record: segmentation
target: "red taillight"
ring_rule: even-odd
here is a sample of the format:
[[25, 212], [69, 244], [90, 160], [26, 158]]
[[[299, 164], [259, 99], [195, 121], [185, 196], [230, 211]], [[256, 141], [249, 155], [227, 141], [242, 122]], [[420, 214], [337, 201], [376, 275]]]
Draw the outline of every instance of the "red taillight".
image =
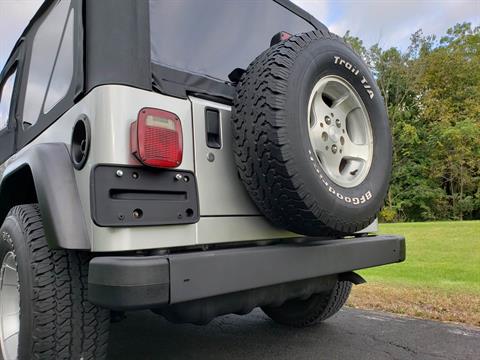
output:
[[172, 168], [177, 167], [182, 163], [183, 147], [183, 139], [180, 119], [173, 113], [162, 110], [151, 108], [144, 108], [139, 112], [137, 121], [131, 124], [131, 147], [132, 153], [136, 156], [139, 161], [148, 166], [163, 168]]

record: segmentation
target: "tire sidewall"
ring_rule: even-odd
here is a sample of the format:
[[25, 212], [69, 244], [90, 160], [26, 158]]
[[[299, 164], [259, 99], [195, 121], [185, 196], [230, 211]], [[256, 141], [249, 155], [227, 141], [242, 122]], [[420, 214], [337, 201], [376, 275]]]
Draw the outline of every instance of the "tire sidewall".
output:
[[[291, 69], [288, 81], [288, 93], [286, 107], [288, 115], [287, 130], [292, 141], [292, 150], [297, 168], [302, 177], [305, 189], [310, 196], [318, 205], [321, 211], [328, 211], [333, 218], [342, 218], [346, 222], [358, 223], [371, 220], [383, 204], [390, 180], [391, 166], [391, 137], [387, 115], [381, 94], [371, 73], [360, 58], [348, 47], [340, 41], [331, 39], [320, 39], [313, 42], [299, 53]], [[308, 123], [308, 105], [311, 93], [315, 85], [319, 80], [328, 75], [335, 75], [347, 81], [356, 91], [364, 104], [370, 119], [373, 137], [373, 157], [369, 172], [364, 180], [357, 186], [350, 188], [340, 186], [331, 181], [320, 165], [309, 140]]]
[[18, 360], [31, 359], [31, 352], [33, 345], [32, 333], [33, 335], [32, 282], [28, 252], [26, 246], [27, 242], [19, 220], [14, 216], [10, 215], [6, 219], [0, 230], [0, 261], [3, 261], [4, 257], [9, 251], [13, 251], [15, 255], [20, 286], [20, 326], [18, 350]]

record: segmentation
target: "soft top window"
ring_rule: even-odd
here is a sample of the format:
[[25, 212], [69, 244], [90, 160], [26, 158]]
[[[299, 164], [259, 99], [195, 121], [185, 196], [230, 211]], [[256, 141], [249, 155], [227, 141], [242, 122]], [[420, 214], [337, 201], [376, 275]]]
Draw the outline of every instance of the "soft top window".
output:
[[68, 92], [72, 80], [74, 67], [74, 10], [72, 9], [70, 13], [58, 54], [54, 69], [51, 78], [45, 101], [43, 113], [48, 113], [57, 103], [63, 99]]
[[[41, 112], [51, 76], [57, 57], [59, 47], [62, 37], [70, 6], [70, 1], [64, 0], [58, 2], [41, 24], [36, 33], [34, 38], [28, 74], [28, 78], [23, 111], [23, 119], [24, 129], [36, 124]], [[61, 61], [65, 57], [61, 57]], [[69, 83], [72, 79], [68, 79]]]
[[15, 85], [16, 70], [5, 80], [4, 85], [0, 84], [0, 131], [4, 129], [8, 126], [8, 123], [10, 115], [11, 104], [13, 95], [14, 83]]
[[228, 74], [236, 68], [246, 68], [262, 52], [269, 47], [271, 38], [280, 31], [284, 31], [294, 34], [314, 30], [313, 26], [305, 20], [274, 1], [176, 0], [177, 1], [150, 0], [151, 57], [153, 63], [175, 69], [202, 75], [222, 81], [228, 80]]

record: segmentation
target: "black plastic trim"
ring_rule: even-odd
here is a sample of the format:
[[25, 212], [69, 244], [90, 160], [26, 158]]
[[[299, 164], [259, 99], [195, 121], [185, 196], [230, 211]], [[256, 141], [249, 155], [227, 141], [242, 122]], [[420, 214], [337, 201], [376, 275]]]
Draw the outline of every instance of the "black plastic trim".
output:
[[231, 102], [235, 94], [235, 87], [228, 83], [197, 74], [170, 68], [169, 67], [153, 63], [151, 64], [154, 89], [164, 94], [180, 98], [186, 99], [189, 94], [204, 94], [208, 96], [218, 97], [226, 100], [223, 101]]
[[70, 151], [72, 163], [76, 170], [81, 170], [85, 165], [88, 159], [89, 154], [91, 145], [91, 129], [90, 122], [88, 118], [85, 114], [80, 115], [75, 124], [72, 131], [71, 146]]
[[170, 257], [171, 287], [171, 303], [181, 302], [259, 287], [327, 275], [342, 273], [369, 267], [398, 262], [404, 260], [404, 239], [399, 236], [376, 236], [363, 238], [326, 240], [313, 240], [302, 244], [289, 244], [239, 249], [230, 249], [188, 254], [180, 254]]
[[206, 137], [206, 141], [207, 147], [215, 149], [220, 149], [222, 146], [221, 128], [220, 115], [219, 110], [214, 108], [207, 107], [205, 110], [205, 119]]
[[191, 172], [180, 170], [174, 170], [156, 169], [136, 166], [110, 165], [97, 165], [92, 169], [91, 178], [91, 213], [92, 219], [96, 225], [106, 227], [154, 226], [162, 225], [189, 224], [196, 223], [200, 219], [198, 200], [198, 193], [195, 175]]
[[168, 304], [169, 300], [169, 288], [170, 280], [168, 259], [160, 257], [99, 257], [94, 259], [90, 262], [89, 273], [89, 299], [99, 305], [107, 308], [124, 310], [138, 308], [149, 308], [163, 304]]
[[[90, 264], [89, 281], [89, 300], [93, 303], [114, 309], [126, 308], [137, 309], [163, 306], [167, 304], [176, 304], [280, 284], [338, 274], [346, 280], [357, 282], [362, 280], [349, 273], [355, 270], [405, 261], [405, 240], [402, 236], [382, 235], [360, 238], [318, 240], [314, 238], [301, 238], [305, 241], [301, 243], [290, 242], [283, 244], [264, 246], [250, 246], [246, 247], [172, 254], [163, 256], [129, 257], [103, 257], [93, 259]], [[157, 295], [161, 285], [165, 285], [167, 277], [169, 292]], [[153, 293], [148, 292], [149, 285], [153, 286]], [[135, 297], [135, 288], [140, 290]]]
[[[90, 250], [90, 244], [84, 215], [68, 150], [64, 143], [45, 143], [31, 146], [6, 167], [0, 186], [0, 223], [5, 218], [12, 205], [19, 205], [19, 201], [28, 191], [34, 191], [38, 201], [47, 240], [51, 248]], [[22, 181], [16, 176], [21, 173], [24, 178], [30, 173], [33, 180], [34, 189], [21, 188]]]
[[7, 125], [4, 129], [0, 129], [0, 164], [7, 160], [11, 155], [15, 153], [16, 147], [15, 141], [17, 124], [16, 117], [16, 110], [18, 102], [18, 96], [21, 83], [23, 63], [24, 48], [20, 46], [12, 56], [12, 58], [8, 61], [0, 75], [0, 101], [2, 101], [3, 93], [5, 82], [15, 72], [15, 78], [13, 91], [11, 100]]
[[150, 91], [152, 90], [152, 75], [150, 56], [150, 33], [148, 0], [123, 1], [113, 0], [85, 0], [85, 39], [86, 69], [85, 93], [98, 86], [116, 84], [125, 85]]
[[225, 294], [161, 307], [152, 309], [156, 313], [161, 315], [174, 323], [191, 323], [199, 325], [203, 325], [207, 324], [216, 317], [232, 313], [241, 315], [250, 313], [255, 307], [272, 306], [280, 306], [286, 301], [299, 298], [307, 300], [311, 295], [330, 291], [336, 284], [338, 276], [334, 275], [320, 277], [307, 279], [256, 288], [243, 291]]
[[342, 281], [348, 281], [356, 285], [358, 285], [366, 283], [366, 281], [363, 277], [358, 274], [354, 272], [347, 272], [339, 275], [339, 280]]

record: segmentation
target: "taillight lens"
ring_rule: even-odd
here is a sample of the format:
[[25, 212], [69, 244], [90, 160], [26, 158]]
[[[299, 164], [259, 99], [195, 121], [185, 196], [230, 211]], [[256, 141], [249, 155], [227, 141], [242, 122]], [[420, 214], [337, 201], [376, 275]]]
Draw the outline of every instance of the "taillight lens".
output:
[[180, 119], [173, 113], [158, 109], [150, 108], [144, 108], [139, 112], [137, 121], [131, 124], [131, 148], [132, 152], [137, 159], [147, 166], [162, 168], [174, 168], [179, 166], [182, 162], [183, 150], [183, 139]]

